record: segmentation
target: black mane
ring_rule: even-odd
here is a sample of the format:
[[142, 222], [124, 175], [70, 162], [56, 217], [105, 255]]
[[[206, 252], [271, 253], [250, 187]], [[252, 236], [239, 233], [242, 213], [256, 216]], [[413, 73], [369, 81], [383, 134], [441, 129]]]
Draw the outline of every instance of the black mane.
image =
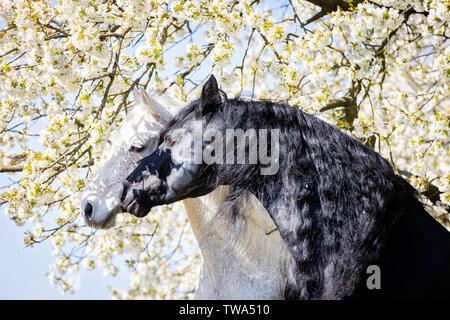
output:
[[[295, 261], [291, 268], [291, 282], [286, 286], [286, 298], [340, 298], [351, 296], [361, 285], [367, 266], [381, 263], [380, 255], [393, 227], [402, 215], [417, 211], [426, 213], [417, 197], [417, 192], [406, 180], [395, 174], [389, 162], [371, 149], [328, 123], [288, 105], [266, 101], [245, 101], [238, 99], [231, 99], [223, 102], [216, 112], [228, 128], [239, 128], [245, 130], [252, 128], [280, 128], [280, 168], [276, 176], [262, 176], [258, 174], [260, 165], [219, 165], [215, 185], [230, 184], [233, 191], [229, 198], [237, 200], [237, 205], [242, 205], [242, 196], [248, 191], [256, 195], [271, 214], [276, 214], [285, 209], [290, 215], [273, 217]], [[185, 112], [195, 111], [194, 102]]]
[[[296, 278], [286, 292], [287, 297], [303, 298], [344, 297], [353, 292], [358, 284], [355, 280], [361, 277], [366, 267], [378, 257], [389, 229], [403, 212], [398, 207], [399, 201], [414, 201], [420, 205], [415, 198], [416, 192], [405, 180], [395, 174], [389, 163], [379, 155], [358, 141], [329, 124], [286, 104], [246, 101], [235, 99], [224, 103], [218, 112], [229, 128], [280, 128], [280, 167], [276, 176], [258, 176], [259, 165], [223, 165], [217, 174], [216, 185], [232, 184], [234, 194], [241, 194], [246, 190], [258, 195], [267, 209], [279, 205], [276, 200], [283, 196], [286, 209], [291, 212], [289, 217], [280, 217], [289, 228], [283, 233], [288, 246], [295, 248], [292, 252], [297, 265], [292, 267]], [[324, 274], [328, 266], [334, 270], [328, 274]], [[303, 292], [295, 292], [301, 282]], [[279, 193], [284, 188], [289, 194]], [[273, 208], [275, 212], [282, 208]]]

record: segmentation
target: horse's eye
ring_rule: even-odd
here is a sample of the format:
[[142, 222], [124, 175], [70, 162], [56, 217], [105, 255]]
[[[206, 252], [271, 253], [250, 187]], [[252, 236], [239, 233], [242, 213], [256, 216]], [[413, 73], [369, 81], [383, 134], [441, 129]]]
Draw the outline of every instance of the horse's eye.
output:
[[145, 147], [143, 147], [131, 146], [129, 150], [132, 152], [136, 152], [138, 153], [144, 151]]
[[169, 136], [165, 136], [164, 140], [166, 144], [170, 144], [169, 145], [173, 143], [174, 142], [172, 138]]

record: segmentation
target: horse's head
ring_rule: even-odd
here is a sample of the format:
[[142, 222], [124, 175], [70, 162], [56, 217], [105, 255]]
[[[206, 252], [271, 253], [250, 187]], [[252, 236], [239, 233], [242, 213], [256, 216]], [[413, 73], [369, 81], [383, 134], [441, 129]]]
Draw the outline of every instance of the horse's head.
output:
[[86, 224], [95, 228], [109, 228], [114, 225], [116, 216], [120, 211], [120, 205], [119, 196], [123, 181], [128, 174], [134, 169], [139, 161], [152, 152], [158, 141], [160, 130], [168, 121], [172, 116], [169, 111], [144, 91], [135, 89], [133, 93], [134, 97], [134, 101], [128, 114], [124, 120], [123, 124], [113, 133], [110, 139], [111, 146], [110, 155], [99, 170], [97, 174], [86, 188], [82, 198], [81, 206]]
[[161, 133], [156, 150], [148, 156], [140, 161], [138, 166], [125, 180], [121, 194], [122, 209], [138, 217], [143, 217], [155, 206], [204, 195], [208, 193], [214, 189], [212, 181], [208, 178], [214, 169], [216, 163], [222, 161], [224, 156], [219, 150], [223, 150], [222, 145], [209, 152], [214, 143], [223, 143], [216, 134], [223, 131], [223, 121], [218, 121], [214, 111], [221, 107], [223, 96], [215, 79], [212, 75], [203, 88], [201, 98], [193, 102], [186, 107], [167, 124]]

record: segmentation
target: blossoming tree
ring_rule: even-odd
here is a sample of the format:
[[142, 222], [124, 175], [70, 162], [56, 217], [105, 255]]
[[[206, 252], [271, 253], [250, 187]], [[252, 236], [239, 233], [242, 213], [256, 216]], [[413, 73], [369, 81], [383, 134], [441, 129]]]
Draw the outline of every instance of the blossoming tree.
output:
[[117, 227], [106, 232], [89, 230], [80, 219], [80, 194], [107, 154], [108, 136], [120, 123], [130, 102], [132, 89], [138, 86], [185, 101], [198, 97], [200, 85], [209, 74], [213, 72], [229, 96], [283, 101], [335, 124], [380, 153], [391, 162], [394, 168], [419, 190], [428, 211], [439, 221], [449, 227], [450, 181], [448, 135], [450, 105], [449, 96], [450, 58], [449, 37], [450, 5], [446, 0], [310, 0], [306, 1], [210, 0], [188, 1], [150, 0], [3, 0], [0, 4], [0, 203], [13, 223], [26, 226], [25, 245], [31, 247], [43, 241], [52, 241], [55, 260], [49, 271], [50, 281], [64, 291], [71, 291], [81, 266], [89, 269], [102, 268], [105, 274], [114, 276], [124, 260], [131, 273], [130, 285], [127, 291], [112, 290], [113, 296], [119, 298], [190, 298], [195, 290], [200, 260], [194, 239], [180, 203], [161, 209], [141, 221], [125, 214], [119, 216]]

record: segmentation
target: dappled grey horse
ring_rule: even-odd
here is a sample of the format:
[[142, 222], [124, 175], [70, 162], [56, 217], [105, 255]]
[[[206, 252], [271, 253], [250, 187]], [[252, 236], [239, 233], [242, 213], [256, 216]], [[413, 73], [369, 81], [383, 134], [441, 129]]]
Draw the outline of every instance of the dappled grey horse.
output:
[[[258, 200], [252, 194], [243, 199], [239, 208], [228, 206], [224, 202], [229, 194], [228, 186], [223, 186], [202, 197], [183, 199], [188, 218], [202, 253], [203, 264], [196, 294], [196, 299], [283, 299], [286, 283], [289, 255], [273, 222]], [[105, 162], [84, 192], [81, 204], [86, 224], [94, 228], [109, 228], [114, 226], [116, 214], [121, 213], [119, 195], [123, 180], [136, 166], [139, 160], [147, 156], [155, 149], [161, 128], [172, 118], [172, 114], [180, 109], [172, 102], [164, 98], [164, 107], [142, 90], [134, 90], [134, 104], [121, 126], [112, 136], [111, 155]]]

